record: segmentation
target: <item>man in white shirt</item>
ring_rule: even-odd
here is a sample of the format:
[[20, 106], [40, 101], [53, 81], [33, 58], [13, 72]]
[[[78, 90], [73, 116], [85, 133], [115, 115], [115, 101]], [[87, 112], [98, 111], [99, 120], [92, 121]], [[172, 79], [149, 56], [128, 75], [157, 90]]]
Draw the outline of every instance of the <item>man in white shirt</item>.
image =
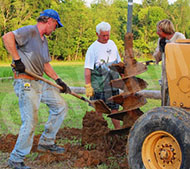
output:
[[[102, 99], [107, 105], [111, 110], [113, 114], [119, 110], [119, 105], [107, 100], [109, 98], [115, 95], [119, 95], [119, 90], [115, 88], [114, 88], [110, 85], [110, 81], [119, 78], [119, 73], [109, 69], [109, 66], [114, 63], [119, 63], [121, 60], [118, 51], [117, 47], [113, 41], [109, 39], [110, 37], [110, 32], [111, 28], [110, 24], [105, 22], [100, 22], [96, 27], [96, 34], [98, 38], [95, 42], [91, 44], [87, 51], [85, 59], [85, 80], [86, 96], [91, 98], [89, 99], [94, 100]], [[120, 128], [120, 121], [115, 119], [112, 119], [113, 124], [116, 129]]]

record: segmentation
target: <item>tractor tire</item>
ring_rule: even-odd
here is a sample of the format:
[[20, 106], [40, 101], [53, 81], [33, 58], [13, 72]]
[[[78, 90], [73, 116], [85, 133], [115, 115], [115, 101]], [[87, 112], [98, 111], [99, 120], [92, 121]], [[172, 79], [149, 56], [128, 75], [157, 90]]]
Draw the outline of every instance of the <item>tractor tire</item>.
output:
[[168, 107], [162, 107], [156, 108], [142, 115], [135, 123], [132, 127], [129, 134], [128, 138], [127, 147], [126, 151], [128, 156], [128, 161], [130, 169], [186, 169], [190, 169], [190, 113], [184, 110], [184, 109], [167, 106]]

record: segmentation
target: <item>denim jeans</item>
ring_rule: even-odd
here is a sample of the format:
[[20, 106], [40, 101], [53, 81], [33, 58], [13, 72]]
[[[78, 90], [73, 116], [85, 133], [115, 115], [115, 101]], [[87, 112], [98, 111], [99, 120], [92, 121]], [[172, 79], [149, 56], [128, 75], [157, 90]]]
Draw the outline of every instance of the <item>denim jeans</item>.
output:
[[40, 138], [39, 143], [45, 145], [50, 145], [54, 144], [55, 138], [58, 131], [62, 123], [67, 110], [67, 106], [63, 99], [60, 95], [59, 90], [52, 86], [44, 82], [39, 80], [37, 81], [33, 80], [21, 79], [15, 79], [14, 84], [14, 88], [15, 92], [19, 99], [19, 109], [20, 109], [22, 125], [21, 125], [18, 138], [14, 148], [10, 156], [10, 160], [17, 162], [23, 162], [25, 156], [30, 153], [32, 147], [35, 128], [37, 124], [38, 118], [38, 110], [41, 102], [46, 104], [49, 108], [49, 117], [47, 122], [45, 126], [45, 129]]

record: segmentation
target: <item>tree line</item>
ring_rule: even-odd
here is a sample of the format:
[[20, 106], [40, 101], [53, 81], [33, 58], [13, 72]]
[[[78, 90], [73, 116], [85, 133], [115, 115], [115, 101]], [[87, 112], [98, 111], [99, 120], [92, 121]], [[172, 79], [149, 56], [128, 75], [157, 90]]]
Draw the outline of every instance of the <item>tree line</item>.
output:
[[[6, 33], [27, 25], [35, 25], [40, 12], [46, 9], [52, 8], [59, 12], [60, 17], [64, 27], [53, 32], [49, 38], [48, 36], [49, 49], [52, 59], [74, 61], [84, 60], [85, 54], [89, 46], [97, 39], [95, 29], [97, 24], [102, 21], [109, 22], [112, 27], [111, 30], [111, 39], [114, 40], [122, 56], [124, 53], [124, 36], [127, 30], [127, 18], [128, 0], [98, 0], [89, 7], [86, 6], [84, 0], [32, 0], [0, 0], [0, 31], [2, 36]], [[190, 38], [190, 0], [177, 0], [174, 4], [169, 4], [167, 0], [144, 0], [142, 4], [133, 3], [133, 8], [132, 29], [134, 37], [133, 43], [135, 55], [139, 57], [151, 57], [156, 47], [158, 37], [156, 33], [156, 26], [157, 22], [163, 19], [170, 19], [174, 24], [176, 31], [182, 32], [188, 38]], [[0, 42], [0, 61], [6, 61], [10, 58], [3, 45], [1, 37]]]

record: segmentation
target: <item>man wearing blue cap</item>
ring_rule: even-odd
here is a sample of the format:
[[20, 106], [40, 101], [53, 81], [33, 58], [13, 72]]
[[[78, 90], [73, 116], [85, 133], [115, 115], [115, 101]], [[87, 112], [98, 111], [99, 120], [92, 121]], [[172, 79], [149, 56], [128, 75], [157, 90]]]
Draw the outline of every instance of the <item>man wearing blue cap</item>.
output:
[[62, 154], [64, 152], [64, 148], [60, 147], [55, 144], [55, 138], [58, 131], [63, 121], [66, 110], [66, 105], [63, 99], [60, 95], [60, 91], [54, 87], [40, 80], [37, 80], [25, 73], [25, 69], [42, 77], [44, 72], [51, 78], [59, 85], [63, 87], [62, 93], [70, 93], [71, 91], [69, 87], [62, 81], [53, 69], [49, 62], [52, 60], [49, 53], [47, 40], [45, 35], [49, 36], [57, 28], [64, 27], [60, 21], [59, 14], [54, 10], [50, 9], [46, 9], [41, 13], [36, 25], [31, 25], [23, 27], [11, 32], [9, 32], [3, 36], [4, 45], [12, 57], [15, 68], [13, 69], [14, 75], [14, 88], [15, 92], [19, 99], [19, 105], [21, 116], [22, 123], [17, 141], [8, 161], [8, 165], [12, 168], [17, 169], [30, 169], [30, 167], [25, 166], [24, 161], [24, 157], [29, 154], [32, 147], [35, 127], [37, 124], [37, 115], [39, 106], [41, 102], [45, 103], [50, 109], [49, 113], [49, 117], [47, 122], [45, 126], [45, 130], [42, 134], [39, 141], [38, 150], [42, 152], [46, 152], [46, 151], [58, 154]]

